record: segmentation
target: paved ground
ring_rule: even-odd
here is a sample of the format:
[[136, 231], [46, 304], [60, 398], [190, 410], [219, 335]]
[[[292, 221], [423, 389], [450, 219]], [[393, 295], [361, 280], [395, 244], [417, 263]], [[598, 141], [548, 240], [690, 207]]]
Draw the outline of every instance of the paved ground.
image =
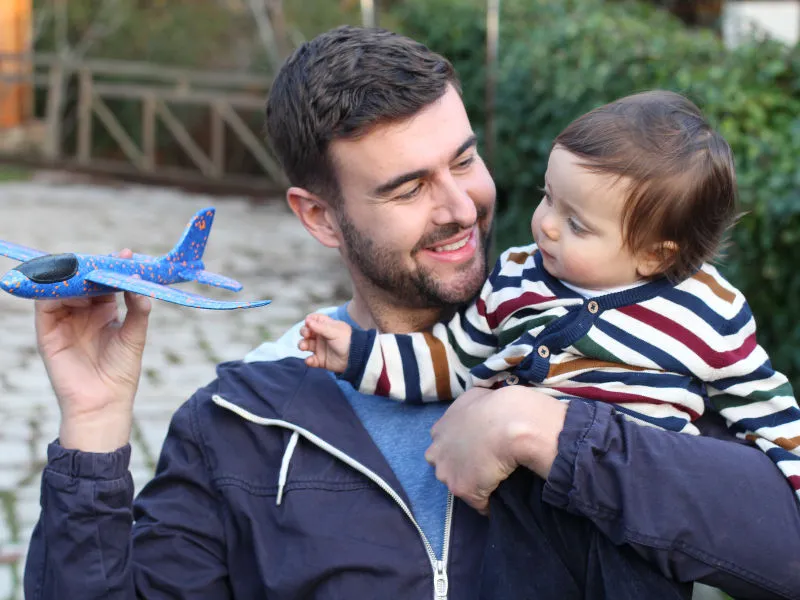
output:
[[[104, 187], [65, 182], [62, 176], [43, 173], [30, 182], [0, 184], [0, 238], [51, 252], [82, 252], [107, 253], [126, 246], [143, 253], [158, 254], [168, 251], [179, 237], [193, 212], [208, 205], [218, 207], [205, 258], [206, 267], [241, 281], [245, 289], [237, 294], [221, 291], [216, 297], [274, 299], [269, 307], [237, 311], [200, 311], [155, 301], [144, 362], [144, 373], [135, 407], [132, 471], [137, 490], [150, 476], [171, 414], [189, 394], [215, 376], [213, 367], [218, 361], [239, 358], [262, 341], [277, 335], [314, 308], [335, 303], [347, 297], [348, 285], [336, 253], [320, 246], [305, 232], [281, 201], [256, 206], [241, 198], [212, 198], [157, 188], [133, 187]], [[57, 435], [59, 411], [35, 348], [31, 302], [0, 292], [0, 329], [3, 333], [0, 356], [0, 600], [22, 598], [20, 582], [26, 544], [38, 515], [39, 482], [47, 443]], [[0, 273], [17, 264], [13, 261], [0, 257]]]

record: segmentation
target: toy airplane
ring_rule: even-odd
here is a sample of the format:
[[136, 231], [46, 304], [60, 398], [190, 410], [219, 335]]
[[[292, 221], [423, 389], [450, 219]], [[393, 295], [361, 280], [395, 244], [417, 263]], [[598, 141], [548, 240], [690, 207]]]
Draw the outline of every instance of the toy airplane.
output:
[[0, 254], [23, 262], [5, 274], [0, 281], [0, 287], [12, 295], [25, 298], [46, 299], [102, 295], [122, 291], [127, 291], [190, 307], [220, 310], [257, 307], [269, 304], [270, 300], [243, 302], [216, 300], [167, 286], [176, 283], [192, 281], [234, 291], [242, 290], [242, 285], [235, 280], [204, 270], [202, 259], [215, 212], [215, 208], [206, 208], [196, 213], [187, 226], [180, 241], [168, 254], [158, 257], [136, 254], [128, 260], [115, 255], [63, 254], [50, 254], [0, 240]]

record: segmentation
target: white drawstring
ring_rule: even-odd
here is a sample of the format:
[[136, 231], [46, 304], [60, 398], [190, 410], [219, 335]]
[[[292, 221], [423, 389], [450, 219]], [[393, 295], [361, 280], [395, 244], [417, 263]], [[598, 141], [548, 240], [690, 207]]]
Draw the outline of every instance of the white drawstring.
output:
[[299, 433], [295, 430], [291, 437], [284, 453], [279, 474], [278, 487], [278, 492], [276, 500], [276, 505], [280, 505], [281, 503], [288, 473], [288, 470], [291, 459], [299, 438]]

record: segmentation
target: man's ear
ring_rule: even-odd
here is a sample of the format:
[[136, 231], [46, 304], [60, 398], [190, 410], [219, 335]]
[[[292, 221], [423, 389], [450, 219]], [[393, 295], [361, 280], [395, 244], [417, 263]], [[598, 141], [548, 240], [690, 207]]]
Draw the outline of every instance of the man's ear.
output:
[[638, 259], [637, 270], [638, 275], [643, 278], [649, 278], [660, 274], [666, 271], [673, 263], [679, 248], [675, 242], [669, 241], [655, 243], [648, 249], [642, 251]]
[[289, 206], [310, 234], [326, 247], [338, 248], [340, 244], [339, 231], [334, 211], [328, 202], [304, 188], [296, 187], [290, 187], [287, 191], [286, 196]]

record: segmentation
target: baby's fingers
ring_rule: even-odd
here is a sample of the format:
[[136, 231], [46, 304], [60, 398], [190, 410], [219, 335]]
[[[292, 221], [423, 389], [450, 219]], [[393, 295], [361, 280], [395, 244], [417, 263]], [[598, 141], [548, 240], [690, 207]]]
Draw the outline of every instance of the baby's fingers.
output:
[[303, 351], [316, 352], [316, 338], [307, 338], [305, 339], [301, 339], [298, 343], [298, 348]]
[[322, 362], [317, 356], [313, 354], [305, 359], [305, 364], [310, 367], [315, 368], [319, 368], [323, 366]]
[[327, 339], [333, 339], [341, 335], [343, 330], [347, 330], [349, 326], [331, 318], [326, 315], [318, 314], [311, 314], [306, 319], [306, 326], [311, 332], [309, 336], [317, 335]]

